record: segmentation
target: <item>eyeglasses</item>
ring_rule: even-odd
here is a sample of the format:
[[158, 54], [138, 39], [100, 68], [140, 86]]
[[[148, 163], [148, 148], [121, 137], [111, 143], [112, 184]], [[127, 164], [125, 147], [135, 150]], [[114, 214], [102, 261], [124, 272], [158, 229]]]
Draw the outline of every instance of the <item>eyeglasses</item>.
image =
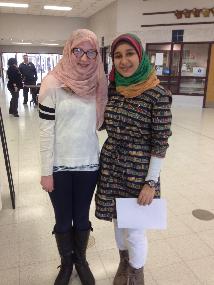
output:
[[78, 58], [81, 58], [85, 53], [86, 55], [89, 59], [95, 59], [97, 56], [98, 52], [95, 50], [91, 50], [93, 49], [85, 51], [83, 49], [79, 48], [73, 48], [72, 51], [74, 55]]

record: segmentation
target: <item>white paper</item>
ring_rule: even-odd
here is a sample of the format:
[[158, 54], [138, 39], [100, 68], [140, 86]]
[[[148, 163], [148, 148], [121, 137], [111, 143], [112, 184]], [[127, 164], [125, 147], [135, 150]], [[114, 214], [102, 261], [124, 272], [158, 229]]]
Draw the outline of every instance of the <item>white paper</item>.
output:
[[162, 66], [163, 64], [163, 53], [156, 53], [155, 64], [155, 65], [159, 65]]
[[202, 76], [200, 77], [206, 76], [206, 69], [203, 67], [193, 67], [193, 75], [198, 76]]
[[143, 206], [138, 204], [136, 198], [117, 198], [116, 201], [117, 216], [118, 228], [133, 228], [138, 229], [142, 228], [147, 229], [166, 229], [167, 225], [167, 220], [166, 199], [154, 199], [150, 205]]
[[159, 66], [156, 66], [156, 75], [162, 75], [163, 71], [163, 67]]

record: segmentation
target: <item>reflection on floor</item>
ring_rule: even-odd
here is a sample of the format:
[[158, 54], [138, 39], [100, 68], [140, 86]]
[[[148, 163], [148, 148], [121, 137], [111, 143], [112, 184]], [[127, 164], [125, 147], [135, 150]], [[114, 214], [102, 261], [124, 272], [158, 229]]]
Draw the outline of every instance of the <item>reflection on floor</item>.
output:
[[[168, 229], [164, 231], [148, 231], [149, 249], [148, 261], [145, 270], [146, 285], [196, 285], [201, 284], [214, 285], [214, 220], [201, 220], [194, 217], [192, 211], [198, 209], [214, 212], [214, 177], [213, 173], [214, 153], [214, 109], [201, 110], [195, 107], [179, 107], [173, 106], [173, 136], [170, 140], [170, 146], [162, 173], [162, 195], [167, 198], [168, 208]], [[51, 234], [54, 218], [52, 209], [47, 194], [41, 190], [39, 183], [40, 175], [38, 126], [38, 113], [36, 107], [22, 105], [22, 94], [20, 94], [19, 107], [20, 119], [8, 115], [8, 107], [10, 95], [2, 90], [0, 94], [0, 105], [2, 109], [16, 192], [16, 210], [11, 209], [7, 178], [2, 154], [0, 158], [1, 171], [0, 176], [3, 208], [0, 212], [0, 285], [53, 285], [59, 263], [59, 259], [54, 240]], [[99, 221], [94, 216], [94, 202], [91, 208], [91, 219], [94, 230], [95, 245], [88, 249], [88, 259], [95, 276], [98, 285], [111, 285], [117, 266], [119, 256], [114, 242], [113, 227], [111, 223]], [[101, 132], [99, 136], [101, 145], [106, 137], [105, 132]], [[80, 284], [79, 280], [74, 273], [72, 284]]]

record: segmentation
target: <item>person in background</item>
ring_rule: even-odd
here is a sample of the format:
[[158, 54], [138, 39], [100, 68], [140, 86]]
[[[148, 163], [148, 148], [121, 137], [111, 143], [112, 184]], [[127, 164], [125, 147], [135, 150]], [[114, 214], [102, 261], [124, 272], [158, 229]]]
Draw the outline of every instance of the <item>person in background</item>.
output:
[[71, 36], [66, 43], [63, 52], [63, 57], [53, 70], [44, 79], [40, 88], [39, 101], [40, 133], [41, 167], [41, 187], [48, 192], [54, 209], [56, 222], [53, 230], [61, 259], [60, 271], [54, 285], [68, 285], [74, 263], [77, 272], [83, 285], [92, 285], [96, 283], [86, 259], [86, 251], [90, 233], [92, 228], [89, 219], [89, 210], [92, 198], [97, 181], [99, 164], [99, 144], [96, 131], [103, 123], [104, 110], [107, 102], [107, 80], [105, 76], [97, 38], [94, 33], [86, 29], [81, 29], [73, 32]]
[[18, 110], [18, 106], [19, 92], [22, 87], [23, 89], [22, 78], [21, 74], [17, 66], [17, 62], [16, 58], [10, 58], [8, 61], [8, 68], [7, 72], [8, 82], [7, 87], [10, 92], [12, 96], [11, 100], [10, 101], [9, 114], [13, 115], [15, 117], [19, 117]]
[[[105, 113], [105, 126], [107, 131], [108, 137], [103, 146], [100, 159], [100, 174], [95, 198], [96, 204], [96, 210], [95, 214], [97, 218], [114, 222], [116, 244], [119, 250], [120, 258], [119, 266], [113, 282], [114, 285], [144, 285], [144, 268], [148, 249], [145, 229], [132, 229], [118, 228], [116, 208], [116, 198], [136, 198], [138, 203], [143, 206], [151, 204], [153, 199], [160, 197], [160, 171], [168, 146], [168, 139], [171, 134], [170, 126], [171, 124], [171, 93], [160, 85], [153, 68], [142, 46], [141, 41], [135, 34], [122, 34], [113, 41], [111, 48], [111, 53], [113, 62], [113, 66], [110, 76], [110, 82], [108, 96], [108, 101]], [[129, 209], [126, 210], [128, 215]]]
[[[25, 60], [19, 65], [19, 69], [22, 75], [24, 84], [23, 91], [24, 100], [23, 104], [27, 104], [28, 100], [28, 95], [29, 89], [28, 85], [36, 85], [37, 77], [37, 72], [35, 67], [33, 63], [31, 62], [29, 62], [28, 55], [26, 54], [23, 56], [23, 60]], [[30, 89], [31, 91], [33, 103], [37, 104], [37, 101], [34, 95], [35, 93], [34, 87], [31, 87]]]

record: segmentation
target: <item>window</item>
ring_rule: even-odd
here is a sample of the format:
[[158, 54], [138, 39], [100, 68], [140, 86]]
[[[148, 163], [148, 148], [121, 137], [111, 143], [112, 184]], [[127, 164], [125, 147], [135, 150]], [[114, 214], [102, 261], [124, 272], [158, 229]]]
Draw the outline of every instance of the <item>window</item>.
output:
[[159, 76], [164, 75], [169, 75], [170, 73], [169, 67], [170, 57], [171, 44], [168, 44], [152, 45], [153, 44], [149, 45], [148, 55], [149, 55], [151, 63], [153, 64], [156, 70], [156, 74]]
[[184, 30], [173, 30], [172, 33], [172, 42], [176, 42], [175, 43], [179, 42], [183, 42], [183, 40]]
[[198, 95], [204, 95], [206, 85], [207, 75], [207, 66], [209, 50], [210, 44], [202, 42], [200, 43], [157, 43], [147, 44], [147, 54], [149, 55], [151, 63], [152, 63], [156, 70], [156, 73], [162, 85], [167, 88], [171, 90], [173, 94]]
[[181, 68], [181, 75], [183, 76], [202, 77], [206, 77], [207, 63], [208, 55], [209, 45], [205, 43], [199, 43], [197, 44], [184, 44], [183, 47], [182, 63]]

